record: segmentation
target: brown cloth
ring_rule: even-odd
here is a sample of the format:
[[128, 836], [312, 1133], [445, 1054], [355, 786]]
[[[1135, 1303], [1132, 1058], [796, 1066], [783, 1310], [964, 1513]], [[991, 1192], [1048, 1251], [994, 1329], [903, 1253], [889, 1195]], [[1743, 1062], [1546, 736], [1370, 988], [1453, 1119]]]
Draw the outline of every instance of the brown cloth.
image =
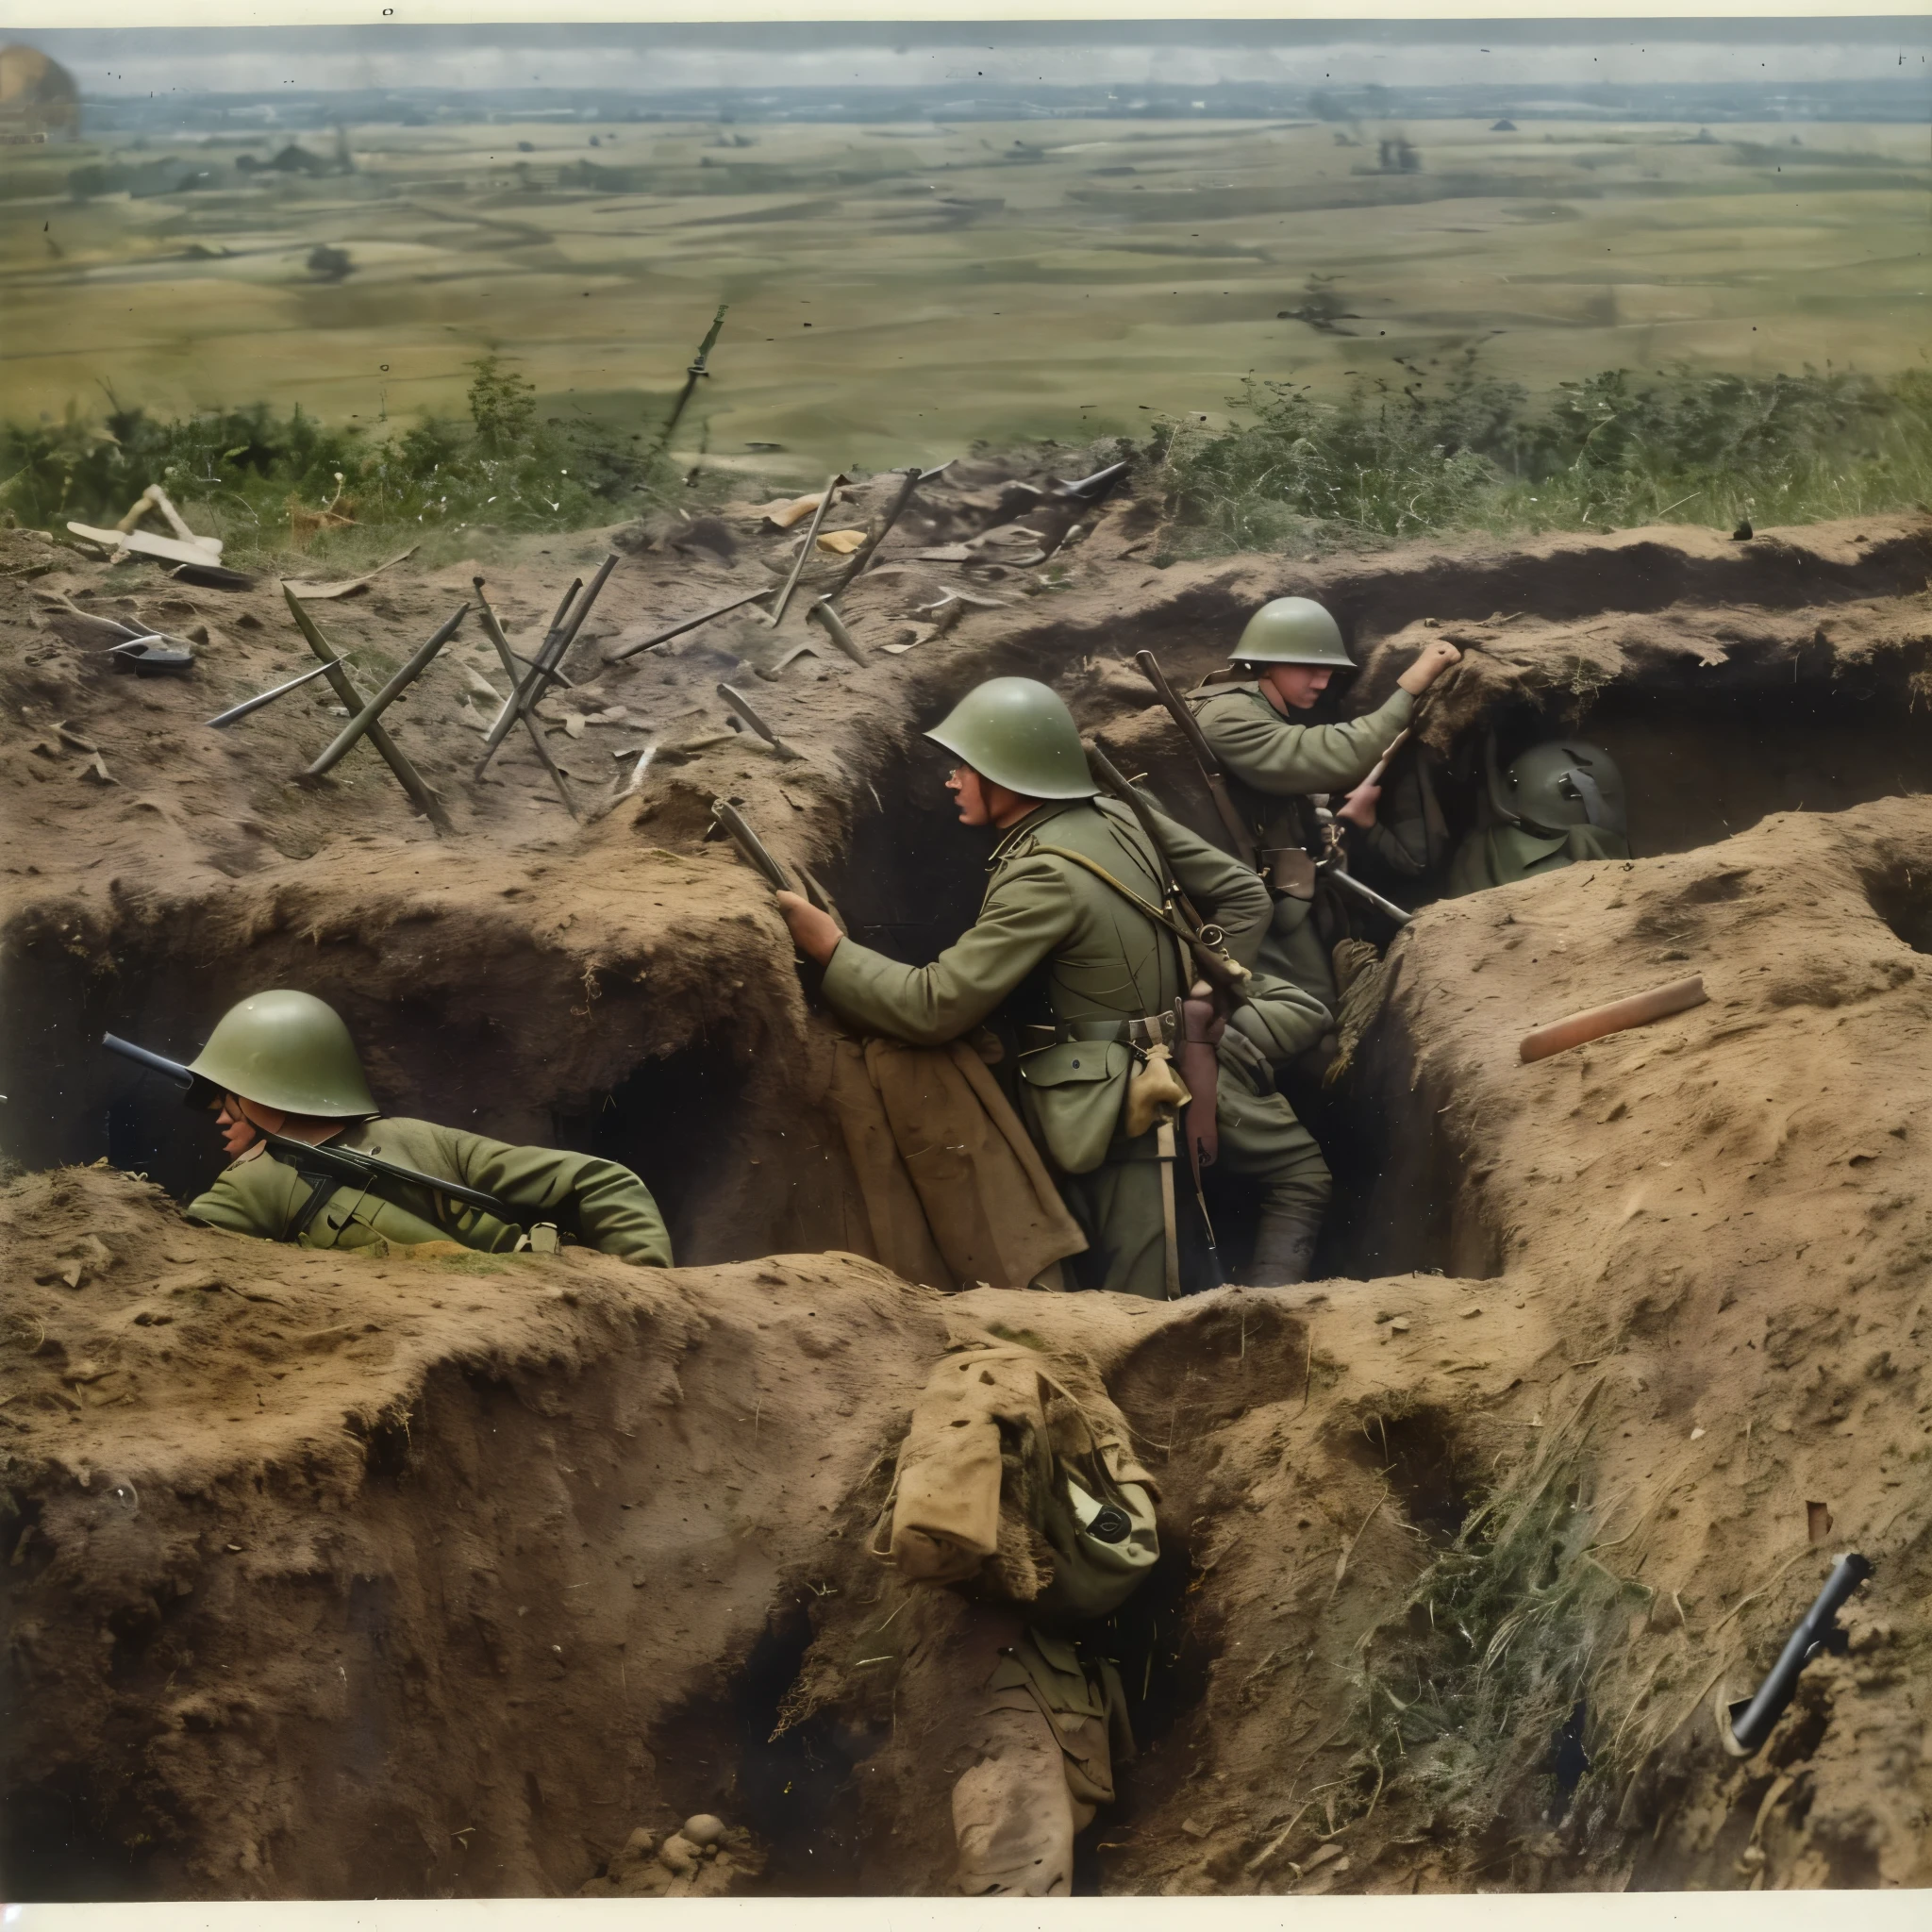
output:
[[875, 1257], [906, 1279], [954, 1291], [976, 1286], [1023, 1288], [1088, 1244], [1017, 1115], [980, 1058], [963, 1041], [926, 1048], [880, 1038], [838, 1040], [830, 1090], [864, 1202]]
[[[1088, 1365], [1062, 1357], [1052, 1363], [1026, 1346], [990, 1341], [953, 1352], [941, 1360], [916, 1402], [899, 1457], [890, 1507], [890, 1539], [881, 1554], [909, 1582], [967, 1585], [1050, 1618], [1103, 1614], [1141, 1581], [1158, 1551], [1153, 1507], [1158, 1490], [1131, 1452], [1128, 1424]], [[1082, 1551], [1056, 1512], [1056, 1467], [1075, 1477], [1089, 1495], [1124, 1507], [1133, 1527], [1118, 1547]]]

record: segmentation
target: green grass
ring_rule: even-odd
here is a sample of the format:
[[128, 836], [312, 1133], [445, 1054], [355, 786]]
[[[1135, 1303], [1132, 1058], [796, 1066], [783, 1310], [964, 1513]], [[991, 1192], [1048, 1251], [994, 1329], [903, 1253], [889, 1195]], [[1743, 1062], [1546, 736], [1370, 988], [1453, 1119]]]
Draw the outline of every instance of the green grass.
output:
[[[592, 130], [546, 124], [350, 128], [353, 173], [312, 176], [238, 171], [236, 143], [153, 140], [145, 149], [0, 150], [0, 299], [8, 318], [8, 413], [29, 421], [99, 412], [104, 383], [166, 419], [252, 402], [368, 431], [461, 413], [474, 361], [492, 350], [517, 361], [546, 415], [582, 408], [632, 431], [659, 416], [718, 301], [731, 311], [679, 448], [691, 451], [708, 424], [710, 458], [821, 478], [828, 468], [943, 459], [974, 443], [1145, 434], [1160, 414], [1226, 427], [1226, 398], [1245, 378], [1303, 384], [1325, 400], [1482, 341], [1493, 367], [1539, 396], [1604, 369], [1723, 371], [1757, 380], [1829, 362], [1881, 376], [1913, 366], [1926, 342], [1924, 128], [1856, 125], [1736, 128], [1698, 144], [1695, 126], [1523, 120], [1513, 136], [1473, 121], [1408, 124], [1419, 170], [1378, 173], [1375, 129], [1313, 125], [1068, 121], [902, 126], [636, 124]], [[179, 192], [150, 192], [171, 154]]]
[[1668, 520], [1730, 529], [1744, 518], [1765, 526], [1932, 506], [1932, 372], [1915, 370], [1883, 379], [1840, 371], [1759, 378], [1681, 370], [1648, 380], [1618, 369], [1563, 385], [1544, 398], [1491, 374], [1474, 350], [1441, 363], [1403, 365], [1401, 380], [1359, 380], [1339, 400], [1324, 399], [1306, 386], [1251, 381], [1241, 400], [1242, 422], [1216, 433], [1185, 422], [1166, 423], [1151, 447], [1174, 521], [1167, 554], [1204, 556], [1256, 549], [1314, 554], [1324, 549], [1457, 531], [1513, 534], [1559, 529], [1606, 530]]
[[[309, 544], [343, 561], [406, 539], [423, 541], [431, 558], [474, 548], [479, 539], [606, 525], [682, 497], [676, 471], [645, 432], [625, 433], [586, 415], [541, 420], [533, 387], [501, 358], [484, 357], [473, 364], [466, 422], [433, 417], [391, 436], [321, 424], [299, 407], [279, 419], [265, 403], [159, 422], [139, 408], [115, 405], [98, 424], [71, 411], [59, 425], [0, 425], [0, 510], [17, 521], [58, 530], [69, 520], [111, 526], [151, 481], [160, 481], [195, 529], [222, 537], [234, 558], [261, 558]], [[348, 524], [299, 538], [293, 513], [331, 506]]]

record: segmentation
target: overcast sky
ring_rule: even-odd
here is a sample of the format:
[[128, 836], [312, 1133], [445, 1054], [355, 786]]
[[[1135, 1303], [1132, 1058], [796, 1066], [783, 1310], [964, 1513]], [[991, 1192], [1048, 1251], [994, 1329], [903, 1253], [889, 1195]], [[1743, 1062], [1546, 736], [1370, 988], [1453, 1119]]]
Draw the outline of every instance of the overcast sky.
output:
[[964, 82], [1208, 85], [1224, 78], [1312, 86], [1502, 84], [1574, 86], [1591, 82], [1840, 81], [1927, 78], [1932, 20], [1885, 19], [1531, 23], [1068, 24], [997, 25], [471, 27], [42, 30], [21, 35], [68, 67], [87, 95], [328, 89], [558, 87], [647, 92], [681, 88], [955, 84]]

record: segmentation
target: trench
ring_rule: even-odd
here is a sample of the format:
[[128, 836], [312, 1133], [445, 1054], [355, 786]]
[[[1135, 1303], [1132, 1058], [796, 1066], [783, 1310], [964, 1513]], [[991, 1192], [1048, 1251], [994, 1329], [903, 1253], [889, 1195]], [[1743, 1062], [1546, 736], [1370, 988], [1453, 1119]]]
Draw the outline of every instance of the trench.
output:
[[[1777, 811], [1829, 810], [1932, 786], [1932, 746], [1910, 714], [1917, 660], [1906, 652], [1845, 672], [1821, 645], [1770, 670], [1748, 659], [1660, 674], [1542, 709], [1518, 704], [1493, 718], [1502, 758], [1561, 729], [1599, 741], [1624, 768], [1636, 857], [1713, 844]], [[621, 1161], [644, 1175], [663, 1209], [681, 1260], [745, 1259], [761, 1248], [714, 1210], [714, 1176], [766, 1102], [746, 1064], [695, 1028], [662, 1051], [589, 1080], [535, 1074], [518, 1092], [504, 1092], [502, 1041], [519, 1024], [522, 994], [485, 959], [458, 1005], [451, 998], [328, 987], [374, 1063], [389, 1071], [407, 1110], [511, 1140], [544, 1141]], [[258, 954], [209, 958], [110, 931], [113, 972], [95, 971], [53, 924], [15, 923], [0, 1040], [1, 1152], [30, 1167], [100, 1160], [146, 1174], [181, 1200], [207, 1185], [222, 1165], [212, 1136], [186, 1131], [175, 1090], [98, 1053], [108, 1029], [186, 1059], [224, 1009], [263, 980]], [[1486, 1279], [1502, 1272], [1501, 1239], [1483, 1215], [1481, 1173], [1467, 1171], [1442, 1117], [1457, 1096], [1431, 1075], [1415, 1085], [1407, 1043], [1385, 1024], [1365, 1041], [1354, 1078], [1337, 1093], [1290, 1074], [1290, 1096], [1321, 1141], [1336, 1178], [1336, 1199], [1316, 1259], [1317, 1274], [1353, 1281], [1416, 1271]], [[850, 1820], [851, 1744], [827, 1719], [772, 1733], [811, 1637], [804, 1613], [783, 1594], [731, 1678], [660, 1721], [652, 1748], [691, 1774], [691, 1809], [706, 1804], [755, 1830], [769, 1861], [758, 1890], [771, 1895], [833, 1895], [853, 1890], [864, 1848]], [[974, 920], [991, 837], [959, 827], [941, 787], [945, 755], [919, 747], [869, 777], [843, 847], [821, 873], [858, 940], [908, 964], [925, 964]], [[1172, 1541], [1153, 1580], [1112, 1624], [1145, 1763], [1124, 1778], [1113, 1828], [1153, 1814], [1182, 1770], [1180, 1753], [1162, 1753], [1204, 1698], [1219, 1638], [1186, 1546]], [[145, 1880], [83, 1790], [50, 1782], [13, 1800], [4, 1864], [8, 1884], [45, 1896], [140, 1896]], [[1438, 1545], [1452, 1540], [1471, 1503], [1450, 1442], [1431, 1417], [1387, 1418], [1374, 1451], [1409, 1520]], [[1873, 908], [1909, 947], [1932, 954], [1932, 881], [1901, 867], [1865, 880]], [[1253, 1227], [1242, 1190], [1210, 1175], [1209, 1200], [1227, 1274], [1238, 1279]], [[1200, 791], [1170, 747], [1142, 762], [1162, 803], [1208, 832]], [[1441, 793], [1452, 834], [1474, 823], [1479, 771], [1446, 763]], [[1566, 1796], [1580, 1775], [1580, 1710], [1552, 1745], [1557, 1788]], [[1103, 1890], [1108, 1845], [1091, 1833], [1080, 1849], [1079, 1890]], [[1010, 649], [1011, 668], [1053, 675], [1049, 640]], [[1104, 737], [1131, 714], [1118, 698], [1082, 713]], [[771, 1184], [809, 1182], [814, 1172], [802, 1154], [767, 1171]], [[381, 1604], [363, 1604], [364, 1638], [380, 1639]], [[1430, 901], [1396, 880], [1375, 882], [1416, 908]], [[922, 708], [936, 717], [952, 694], [932, 691]], [[1225, 630], [1238, 614], [1231, 606], [1207, 626]]]

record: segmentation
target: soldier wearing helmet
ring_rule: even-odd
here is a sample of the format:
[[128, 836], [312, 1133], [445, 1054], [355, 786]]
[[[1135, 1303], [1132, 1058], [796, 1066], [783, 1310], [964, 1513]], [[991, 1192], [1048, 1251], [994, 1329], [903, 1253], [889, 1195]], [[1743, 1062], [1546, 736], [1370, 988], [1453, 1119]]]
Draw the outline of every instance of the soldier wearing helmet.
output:
[[1487, 746], [1486, 821], [1470, 833], [1452, 862], [1447, 886], [1448, 894], [1458, 895], [1539, 875], [1584, 859], [1628, 859], [1624, 787], [1620, 771], [1607, 752], [1579, 739], [1561, 739], [1532, 746], [1498, 774], [1492, 739]]
[[186, 1209], [189, 1219], [230, 1231], [317, 1248], [356, 1249], [385, 1240], [401, 1245], [447, 1239], [475, 1250], [499, 1251], [526, 1244], [520, 1226], [422, 1187], [386, 1177], [367, 1183], [306, 1173], [260, 1137], [265, 1133], [311, 1145], [332, 1144], [491, 1194], [595, 1248], [639, 1265], [670, 1265], [670, 1241], [655, 1202], [639, 1176], [611, 1161], [546, 1148], [518, 1147], [429, 1123], [380, 1114], [346, 1025], [328, 1004], [304, 991], [276, 990], [257, 993], [227, 1011], [189, 1070], [220, 1097], [216, 1111], [230, 1166]]
[[1320, 850], [1314, 795], [1341, 791], [1351, 795], [1340, 816], [1366, 827], [1374, 824], [1374, 801], [1356, 791], [1414, 716], [1416, 701], [1461, 655], [1447, 641], [1432, 641], [1397, 680], [1397, 688], [1379, 708], [1342, 723], [1303, 723], [1333, 678], [1357, 669], [1332, 614], [1309, 598], [1282, 597], [1264, 605], [1249, 621], [1232, 655], [1235, 671], [1250, 676], [1211, 678], [1186, 697], [1207, 741], [1231, 778], [1238, 805], [1252, 829], [1258, 861], [1275, 897], [1274, 919], [1257, 961], [1262, 970], [1291, 981], [1332, 1009], [1338, 997], [1329, 949], [1347, 928], [1318, 903], [1313, 859]]
[[[1090, 1239], [1083, 1285], [1159, 1298], [1174, 1283], [1172, 1159], [1163, 1159], [1157, 1129], [1128, 1135], [1124, 1111], [1129, 1077], [1191, 986], [1195, 968], [1173, 931], [1149, 913], [1166, 899], [1167, 868], [1127, 807], [1098, 796], [1074, 719], [1057, 693], [1032, 679], [1002, 676], [975, 688], [927, 735], [959, 759], [947, 781], [964, 824], [999, 833], [979, 920], [930, 965], [912, 968], [856, 943], [799, 895], [776, 895], [800, 950], [825, 965], [823, 991], [831, 1007], [863, 1029], [921, 1045], [941, 1045], [972, 1031], [1016, 993], [1032, 1006], [1019, 1033], [1021, 1109], [1056, 1169], [1064, 1198]], [[1330, 1181], [1318, 1148], [1277, 1093], [1248, 1076], [1248, 1065], [1305, 1047], [1326, 1025], [1326, 1012], [1284, 985], [1258, 983], [1219, 1051], [1222, 1067], [1246, 1055], [1220, 1109], [1220, 1165], [1261, 1182], [1265, 1205], [1318, 1219]], [[1222, 927], [1232, 958], [1246, 964], [1271, 914], [1265, 890], [1242, 865], [1168, 820], [1158, 824], [1176, 882], [1204, 917]]]

